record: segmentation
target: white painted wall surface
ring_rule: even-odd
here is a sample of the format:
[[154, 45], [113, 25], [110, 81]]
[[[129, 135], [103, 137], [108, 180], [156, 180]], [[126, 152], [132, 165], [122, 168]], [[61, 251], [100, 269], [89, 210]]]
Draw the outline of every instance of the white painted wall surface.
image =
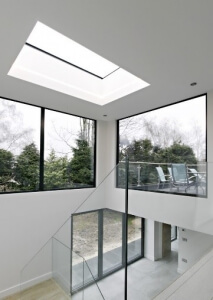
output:
[[[209, 235], [202, 233], [196, 232], [191, 230], [180, 228], [179, 229], [178, 254], [178, 272], [181, 273], [185, 272], [185, 271], [193, 265], [202, 257], [207, 253], [213, 248], [213, 235]], [[185, 262], [182, 259], [188, 260]]]
[[154, 245], [155, 245], [154, 232], [154, 227], [155, 229], [154, 223], [156, 223], [152, 220], [145, 220], [145, 232], [144, 251], [144, 257], [145, 257], [153, 261], [155, 260]]
[[106, 169], [106, 156], [108, 151], [107, 150], [107, 142], [109, 138], [108, 137], [108, 129], [107, 131], [108, 126], [108, 122], [102, 121], [98, 121], [97, 124], [97, 149], [96, 154], [97, 158], [96, 171], [96, 182], [97, 186], [99, 185], [108, 173]]
[[161, 258], [162, 258], [162, 223], [156, 222], [152, 220], [148, 219], [146, 219], [145, 222], [145, 233], [144, 252], [144, 257], [145, 257], [153, 261], [157, 260]]

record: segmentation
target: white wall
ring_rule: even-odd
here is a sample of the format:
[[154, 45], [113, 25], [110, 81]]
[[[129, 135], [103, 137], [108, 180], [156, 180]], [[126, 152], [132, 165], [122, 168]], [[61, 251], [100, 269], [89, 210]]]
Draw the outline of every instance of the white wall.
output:
[[[196, 263], [196, 262], [213, 248], [213, 235], [209, 235], [193, 231], [187, 229], [179, 228], [178, 254], [178, 272], [181, 273], [185, 272], [186, 270]], [[183, 259], [185, 260], [187, 261], [183, 261]]]
[[98, 121], [97, 124], [97, 149], [96, 153], [97, 159], [96, 177], [96, 182], [97, 186], [98, 186], [109, 172], [110, 171], [106, 169], [108, 159], [106, 157], [110, 151], [108, 151], [108, 143], [107, 143], [109, 139], [108, 134], [109, 130], [108, 129], [108, 124], [110, 123], [103, 121]]
[[152, 220], [148, 219], [146, 219], [145, 222], [145, 234], [144, 253], [144, 257], [145, 257], [153, 261], [158, 260], [158, 259], [162, 258], [162, 223], [156, 222]]
[[[11, 194], [0, 195], [0, 288], [0, 298], [10, 294], [19, 290], [20, 278], [20, 271], [51, 237], [79, 206], [82, 203], [87, 199], [83, 206], [78, 211], [97, 209], [105, 206], [103, 187], [94, 192], [94, 189], [87, 189], [29, 193]], [[26, 275], [24, 281], [36, 277], [35, 282], [39, 282], [39, 276], [49, 276], [52, 266], [50, 262], [51, 258], [51, 247], [46, 246], [44, 250], [40, 252], [36, 259], [29, 265], [25, 272]], [[98, 122], [97, 131], [97, 183], [106, 175], [105, 162], [106, 135], [102, 134], [106, 131], [105, 122]], [[31, 265], [36, 262], [36, 273], [32, 270]], [[49, 254], [44, 260], [44, 253]], [[42, 280], [47, 277], [41, 277]]]

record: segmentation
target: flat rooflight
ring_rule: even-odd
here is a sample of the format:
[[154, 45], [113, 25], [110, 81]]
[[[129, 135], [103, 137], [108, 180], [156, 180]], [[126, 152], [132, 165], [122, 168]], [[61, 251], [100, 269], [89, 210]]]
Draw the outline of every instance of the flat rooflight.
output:
[[35, 47], [53, 55], [66, 61], [80, 68], [96, 75], [103, 78], [110, 74], [118, 68], [118, 66], [105, 59], [92, 51], [72, 40], [62, 34], [39, 22], [37, 22], [36, 25], [27, 40], [27, 44]]
[[39, 22], [37, 22], [20, 53], [8, 73], [8, 75], [48, 88], [85, 100], [101, 105], [103, 105], [136, 91], [149, 85], [149, 84], [119, 67], [102, 57], [45, 25]]

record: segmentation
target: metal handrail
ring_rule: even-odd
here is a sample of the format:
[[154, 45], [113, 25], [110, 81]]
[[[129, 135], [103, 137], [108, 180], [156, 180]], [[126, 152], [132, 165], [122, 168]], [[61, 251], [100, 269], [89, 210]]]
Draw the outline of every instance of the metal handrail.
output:
[[[130, 164], [144, 164], [159, 165], [169, 165], [173, 164], [172, 162], [168, 163], [164, 162], [166, 163], [149, 162], [137, 161], [129, 161]], [[207, 164], [207, 162], [199, 162], [195, 164], [185, 164], [188, 166], [192, 166], [203, 165]], [[125, 161], [119, 161], [119, 163], [125, 163]]]
[[[174, 163], [162, 163], [152, 162], [134, 161], [129, 161], [129, 165], [137, 165], [137, 185], [138, 187], [142, 185], [143, 185], [141, 181], [141, 169], [143, 168], [142, 165], [146, 165], [161, 166], [165, 166], [172, 167], [170, 166]], [[188, 171], [188, 167], [197, 166], [202, 166], [207, 164], [207, 162], [199, 162], [196, 164], [185, 164]], [[122, 163], [126, 164], [126, 161], [121, 161], [118, 163]]]

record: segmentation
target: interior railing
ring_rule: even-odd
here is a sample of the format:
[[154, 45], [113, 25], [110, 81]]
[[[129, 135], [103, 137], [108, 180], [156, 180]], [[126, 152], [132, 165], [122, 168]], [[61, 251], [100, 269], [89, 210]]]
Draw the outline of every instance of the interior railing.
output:
[[[120, 166], [116, 166], [99, 185], [96, 189], [92, 190], [85, 200], [81, 203], [71, 212], [71, 216], [23, 268], [20, 275], [20, 300], [29, 299], [29, 295], [33, 294], [32, 298], [37, 300], [41, 296], [47, 299], [51, 298], [55, 294], [57, 299], [92, 299], [105, 299], [105, 295], [110, 292], [99, 285], [101, 279], [104, 279], [114, 266], [113, 264], [119, 264], [118, 268], [123, 268], [117, 260], [119, 251], [121, 251], [119, 241], [113, 238], [114, 232], [106, 231], [105, 229], [107, 225], [103, 223], [103, 230], [105, 235], [108, 239], [103, 239], [102, 246], [96, 242], [103, 234], [98, 227], [100, 216], [96, 211], [105, 207], [105, 200], [111, 197], [111, 201], [116, 201], [119, 209], [124, 209], [125, 190], [121, 189], [116, 189], [116, 177]], [[124, 292], [124, 277], [122, 276], [119, 289], [122, 296]], [[112, 222], [116, 227], [116, 221]], [[113, 192], [117, 192], [116, 197]]]
[[[183, 162], [171, 162], [167, 163], [163, 162], [162, 163], [156, 162], [140, 162], [129, 161], [129, 189], [145, 190], [148, 191], [157, 192], [185, 194], [189, 195], [207, 197], [207, 162], [201, 162], [194, 164], [187, 164]], [[126, 180], [122, 173], [125, 173], [125, 161], [121, 161], [119, 165], [118, 187], [124, 186], [123, 180]]]
[[[207, 166], [205, 162], [193, 166], [185, 165], [186, 175], [194, 182], [188, 188], [183, 181], [181, 186], [175, 186], [171, 178], [174, 174], [174, 169], [171, 176], [168, 168], [172, 167], [171, 164], [132, 163], [120, 162], [93, 191], [71, 212], [71, 216], [21, 270], [20, 299], [38, 299], [41, 295], [46, 299], [69, 299], [80, 300], [111, 299], [136, 299], [136, 294], [147, 299], [152, 299], [180, 276], [177, 271], [179, 262], [176, 258], [176, 275], [165, 278], [157, 272], [162, 268], [166, 274], [170, 272], [170, 268], [167, 257], [163, 258], [157, 262], [153, 262], [151, 274], [146, 273], [146, 266], [137, 266], [142, 255], [138, 255], [138, 250], [144, 241], [139, 241], [138, 235], [135, 239], [125, 232], [125, 221], [127, 226], [132, 220], [124, 217], [126, 208], [126, 197], [128, 193], [128, 189], [156, 191], [171, 193], [180, 193], [198, 197], [207, 196]], [[168, 175], [169, 182], [161, 182], [156, 167], [161, 167], [164, 175]], [[134, 233], [145, 230], [142, 222], [133, 229]], [[135, 194], [131, 192], [127, 199], [130, 204], [136, 201]], [[133, 253], [132, 258], [136, 263], [127, 268], [126, 264], [130, 257], [130, 253]], [[114, 207], [118, 211], [103, 210], [108, 205]], [[147, 285], [146, 280], [149, 275], [153, 281], [152, 285]], [[197, 171], [197, 175], [191, 174], [193, 169]], [[159, 194], [159, 203], [163, 196]], [[159, 286], [159, 277], [163, 283]], [[208, 168], [208, 173], [211, 173], [211, 168]], [[180, 167], [174, 164], [173, 168]], [[128, 255], [125, 257], [126, 250]]]
[[[197, 226], [198, 231], [208, 227], [211, 220], [211, 214], [206, 211], [205, 201], [211, 199], [213, 194], [211, 182], [213, 168], [213, 164], [204, 162], [195, 165], [191, 165], [170, 163], [166, 164], [162, 163], [152, 163], [130, 162], [129, 169], [129, 201], [130, 209], [137, 209], [140, 215], [145, 214], [149, 215], [151, 210], [155, 214], [161, 217], [161, 220], [173, 220], [173, 225], [178, 226], [178, 232], [182, 232], [174, 238], [174, 233], [170, 228], [171, 243], [168, 243], [168, 239], [163, 236], [164, 224], [167, 231], [170, 225], [150, 220], [146, 220], [145, 227], [146, 241], [145, 258], [133, 264], [128, 270], [128, 278], [127, 282], [128, 292], [128, 299], [164, 299], [169, 299], [167, 289], [172, 290], [174, 293], [178, 282], [180, 289], [186, 277], [186, 281], [193, 280], [194, 275], [193, 270], [199, 275], [199, 268], [205, 269], [206, 265], [202, 267], [202, 260], [213, 248], [213, 236], [206, 234], [188, 230], [186, 223], [189, 227]], [[168, 168], [180, 166], [184, 166], [190, 184], [180, 180], [182, 175], [180, 171], [179, 186], [173, 184], [172, 174], [170, 174]], [[160, 181], [156, 167], [161, 167], [163, 171], [164, 175], [168, 175], [167, 182]], [[174, 296], [174, 299], [202, 299], [194, 297], [181, 298], [181, 292], [178, 297]], [[190, 199], [185, 199], [178, 197], [179, 195], [190, 196]], [[119, 172], [125, 169], [125, 161]], [[200, 273], [200, 280], [204, 280], [203, 274]], [[154, 250], [150, 255], [151, 243]], [[148, 235], [154, 236], [153, 238], [147, 240]], [[121, 179], [118, 186], [123, 187]], [[178, 199], [182, 203], [182, 207], [178, 203]], [[157, 253], [153, 252], [157, 249], [161, 250]], [[175, 197], [168, 195], [166, 194], [175, 194]], [[159, 193], [148, 193], [144, 191], [155, 192]], [[199, 277], [195, 277], [198, 283]], [[208, 289], [212, 292], [212, 287]], [[206, 274], [207, 279], [209, 271]]]

